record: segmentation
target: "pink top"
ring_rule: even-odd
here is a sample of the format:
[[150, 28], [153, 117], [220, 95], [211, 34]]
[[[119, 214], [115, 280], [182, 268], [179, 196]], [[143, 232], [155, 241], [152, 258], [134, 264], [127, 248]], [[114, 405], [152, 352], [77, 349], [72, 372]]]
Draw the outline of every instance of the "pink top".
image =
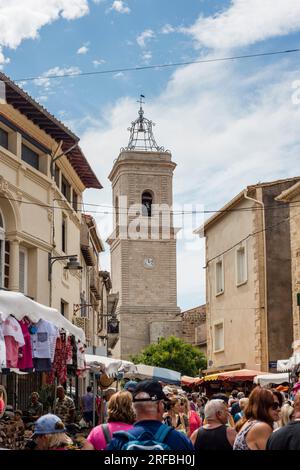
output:
[[197, 412], [193, 410], [190, 410], [189, 415], [190, 434], [191, 436], [192, 434], [192, 433], [202, 425], [200, 416], [199, 416]]
[[18, 353], [19, 345], [12, 336], [5, 336], [6, 356], [6, 367], [9, 368], [17, 368], [18, 364]]
[[[92, 430], [87, 438], [87, 441], [92, 444], [95, 450], [105, 450], [107, 446], [107, 445], [104, 434], [103, 435], [102, 425], [98, 425]], [[127, 431], [133, 428], [133, 425], [120, 422], [110, 422], [109, 421], [108, 426], [111, 436], [115, 432], [123, 430], [123, 431]]]
[[33, 367], [32, 354], [31, 341], [30, 334], [28, 330], [28, 325], [26, 321], [22, 319], [19, 323], [24, 337], [25, 344], [22, 348], [21, 346], [19, 353], [18, 366], [19, 369], [32, 369]]

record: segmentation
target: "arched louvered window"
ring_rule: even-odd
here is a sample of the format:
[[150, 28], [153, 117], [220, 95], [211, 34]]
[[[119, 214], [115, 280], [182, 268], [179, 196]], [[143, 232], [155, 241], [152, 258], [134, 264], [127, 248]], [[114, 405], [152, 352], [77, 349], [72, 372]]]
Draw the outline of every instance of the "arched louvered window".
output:
[[144, 191], [142, 195], [142, 214], [145, 216], [151, 217], [152, 213], [153, 196], [152, 195], [150, 191]]

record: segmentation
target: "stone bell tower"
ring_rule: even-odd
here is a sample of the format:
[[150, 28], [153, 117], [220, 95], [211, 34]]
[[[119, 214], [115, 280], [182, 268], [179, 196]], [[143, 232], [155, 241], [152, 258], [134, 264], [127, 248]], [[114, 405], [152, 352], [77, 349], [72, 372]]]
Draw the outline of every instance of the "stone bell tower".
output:
[[177, 305], [176, 260], [176, 241], [172, 210], [173, 199], [172, 190], [173, 172], [176, 166], [172, 159], [171, 153], [158, 146], [154, 138], [152, 129], [153, 123], [144, 117], [141, 98], [138, 118], [131, 124], [129, 142], [127, 148], [122, 148], [118, 157], [115, 161], [109, 177], [112, 184], [114, 213], [114, 230], [109, 239], [111, 258], [112, 292], [118, 293], [119, 299], [116, 313], [119, 321], [119, 339], [111, 354], [115, 357], [128, 358], [159, 338], [176, 334], [179, 322], [177, 315], [181, 312]]

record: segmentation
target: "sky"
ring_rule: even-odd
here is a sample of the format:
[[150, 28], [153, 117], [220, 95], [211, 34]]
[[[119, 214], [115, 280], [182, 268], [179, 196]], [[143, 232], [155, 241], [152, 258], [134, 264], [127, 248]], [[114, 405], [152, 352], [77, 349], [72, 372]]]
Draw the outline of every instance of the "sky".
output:
[[[298, 53], [152, 69], [53, 79], [47, 76], [111, 70], [148, 65], [167, 64], [294, 49], [300, 45], [300, 0], [71, 0], [0, 0], [0, 68], [79, 136], [81, 146], [104, 188], [100, 190], [87, 190], [85, 196], [86, 208], [96, 219], [101, 236], [105, 240], [110, 233], [112, 225], [111, 209], [112, 197], [110, 182], [107, 177], [121, 148], [127, 145], [129, 136], [127, 128], [137, 116], [139, 94], [145, 94], [144, 115], [155, 122], [154, 134], [158, 144], [170, 150], [177, 165], [174, 175], [174, 209], [217, 210], [249, 184], [299, 175], [300, 66]], [[205, 303], [204, 241], [192, 233], [203, 221], [203, 215], [186, 215], [183, 220], [175, 220], [176, 225], [184, 227], [177, 245], [178, 304], [183, 310]], [[107, 244], [101, 267], [109, 270], [109, 249]], [[23, 79], [40, 77], [29, 81]]]

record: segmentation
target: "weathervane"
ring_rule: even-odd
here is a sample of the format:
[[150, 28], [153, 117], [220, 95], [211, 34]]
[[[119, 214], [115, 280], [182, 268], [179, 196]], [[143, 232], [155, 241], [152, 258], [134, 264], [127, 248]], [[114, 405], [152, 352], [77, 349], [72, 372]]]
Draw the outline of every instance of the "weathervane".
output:
[[130, 131], [130, 136], [128, 145], [124, 150], [130, 151], [134, 150], [163, 152], [166, 150], [162, 147], [158, 146], [155, 140], [152, 128], [156, 124], [144, 117], [144, 111], [142, 105], [146, 103], [142, 99], [146, 97], [141, 94], [139, 100], [136, 101], [141, 105], [138, 112], [138, 118], [131, 123], [131, 127], [127, 129]]

